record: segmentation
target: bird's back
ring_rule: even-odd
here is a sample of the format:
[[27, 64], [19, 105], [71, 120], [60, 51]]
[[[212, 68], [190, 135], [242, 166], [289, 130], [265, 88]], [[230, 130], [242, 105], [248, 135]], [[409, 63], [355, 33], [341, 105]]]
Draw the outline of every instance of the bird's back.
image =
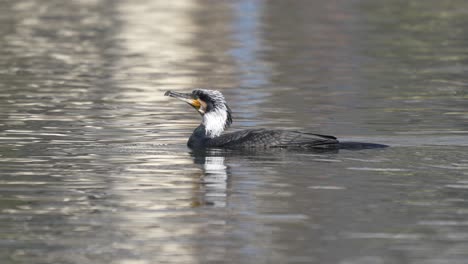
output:
[[276, 130], [258, 129], [252, 129], [250, 130], [245, 130], [224, 134], [218, 137], [210, 139], [205, 142], [206, 147], [235, 148], [268, 148], [272, 147], [285, 148], [327, 148], [335, 146], [339, 143], [335, 137], [331, 136], [316, 134], [299, 132], [299, 131]]

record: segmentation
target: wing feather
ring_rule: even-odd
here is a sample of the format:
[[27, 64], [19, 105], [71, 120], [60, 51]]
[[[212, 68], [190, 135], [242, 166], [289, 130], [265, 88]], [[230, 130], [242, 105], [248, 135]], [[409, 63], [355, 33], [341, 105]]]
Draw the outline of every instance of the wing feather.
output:
[[211, 139], [206, 143], [208, 147], [246, 148], [259, 147], [325, 147], [339, 143], [335, 137], [326, 135], [299, 132], [299, 131], [276, 130], [256, 129], [251, 130], [245, 130], [224, 134], [218, 137]]

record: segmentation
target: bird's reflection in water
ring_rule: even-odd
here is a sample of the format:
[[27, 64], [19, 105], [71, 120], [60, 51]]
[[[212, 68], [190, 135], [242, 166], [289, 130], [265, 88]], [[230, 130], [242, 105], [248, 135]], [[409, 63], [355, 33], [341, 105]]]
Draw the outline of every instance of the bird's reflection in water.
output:
[[190, 153], [194, 161], [194, 163], [200, 165], [202, 170], [201, 174], [197, 173], [195, 177], [199, 178], [199, 183], [196, 188], [198, 195], [196, 201], [193, 202], [193, 206], [205, 206], [226, 207], [228, 204], [231, 182], [231, 174], [230, 167], [225, 163], [234, 162], [241, 163], [245, 161], [250, 164], [251, 161], [266, 160], [284, 162], [290, 159], [288, 153], [319, 155], [335, 155], [340, 153], [340, 150], [354, 151], [358, 150], [377, 149], [386, 148], [386, 145], [358, 142], [345, 142], [341, 144], [341, 148], [318, 148], [314, 149], [300, 148], [277, 148], [261, 149], [253, 148], [232, 150], [224, 149], [210, 149], [194, 150]]
[[202, 166], [203, 173], [200, 176], [199, 194], [200, 192], [199, 200], [193, 205], [198, 206], [205, 205], [203, 206], [226, 207], [228, 198], [230, 175], [228, 166], [225, 163], [225, 153], [221, 150], [211, 149], [213, 150], [193, 151], [191, 154], [194, 159], [194, 163]]

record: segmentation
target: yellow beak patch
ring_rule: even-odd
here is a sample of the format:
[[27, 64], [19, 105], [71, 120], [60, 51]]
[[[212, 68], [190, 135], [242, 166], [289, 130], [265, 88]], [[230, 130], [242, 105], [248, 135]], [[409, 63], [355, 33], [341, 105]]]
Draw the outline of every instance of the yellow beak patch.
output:
[[197, 109], [199, 109], [201, 105], [201, 103], [198, 99], [194, 99], [192, 100], [188, 103]]

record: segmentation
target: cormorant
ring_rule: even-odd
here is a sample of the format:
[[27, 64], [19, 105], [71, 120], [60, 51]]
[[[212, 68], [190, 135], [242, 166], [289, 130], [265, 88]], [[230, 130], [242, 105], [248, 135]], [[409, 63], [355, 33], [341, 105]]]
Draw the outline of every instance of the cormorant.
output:
[[179, 99], [187, 103], [196, 109], [202, 115], [202, 122], [194, 131], [190, 137], [187, 144], [191, 149], [218, 148], [318, 148], [337, 148], [339, 143], [337, 139], [332, 136], [301, 132], [297, 131], [260, 129], [251, 129], [223, 134], [221, 133], [230, 126], [232, 122], [231, 112], [222, 93], [215, 90], [198, 89], [188, 93], [180, 93], [172, 91], [167, 91], [164, 95]]

